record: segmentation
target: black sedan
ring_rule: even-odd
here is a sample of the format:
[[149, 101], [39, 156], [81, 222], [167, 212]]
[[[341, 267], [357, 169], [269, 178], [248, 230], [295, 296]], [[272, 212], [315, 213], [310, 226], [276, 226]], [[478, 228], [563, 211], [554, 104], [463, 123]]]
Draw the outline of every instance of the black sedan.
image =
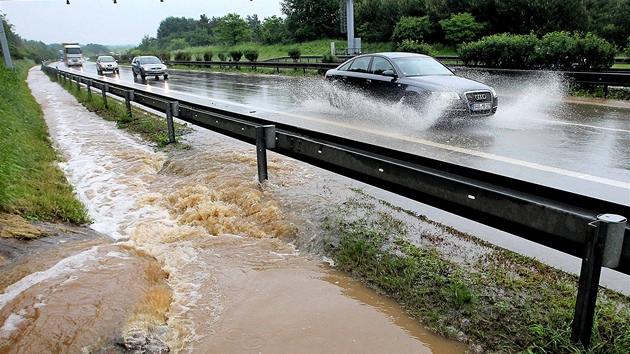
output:
[[412, 53], [390, 52], [359, 55], [345, 62], [335, 69], [328, 70], [325, 75], [326, 79], [334, 83], [342, 83], [346, 85], [391, 101], [410, 104], [421, 109], [437, 109], [444, 110], [444, 114], [450, 116], [490, 116], [496, 112], [498, 104], [498, 98], [495, 90], [491, 87], [476, 81], [457, 76], [448, 68], [430, 56]]

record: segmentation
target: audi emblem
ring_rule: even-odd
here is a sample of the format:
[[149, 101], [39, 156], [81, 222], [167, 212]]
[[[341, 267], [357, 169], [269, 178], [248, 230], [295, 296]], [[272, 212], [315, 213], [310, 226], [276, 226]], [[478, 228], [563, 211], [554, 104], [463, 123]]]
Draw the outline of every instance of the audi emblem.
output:
[[479, 101], [486, 100], [487, 96], [486, 94], [475, 94], [474, 96], [477, 101]]

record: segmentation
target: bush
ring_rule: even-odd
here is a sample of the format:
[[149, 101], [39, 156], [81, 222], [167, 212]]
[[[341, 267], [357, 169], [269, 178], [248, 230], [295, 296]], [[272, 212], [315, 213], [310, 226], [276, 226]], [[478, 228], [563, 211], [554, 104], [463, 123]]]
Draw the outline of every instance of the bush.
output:
[[248, 61], [253, 62], [257, 61], [259, 54], [260, 53], [256, 50], [245, 50], [243, 53], [245, 57]]
[[190, 53], [182, 52], [177, 52], [179, 53], [175, 53], [175, 60], [178, 61], [191, 61], [192, 56]]
[[230, 50], [229, 55], [232, 61], [240, 61], [243, 55], [243, 53], [242, 51], [234, 50], [236, 51], [231, 51]]
[[227, 59], [225, 54], [223, 53], [219, 53], [218, 56], [221, 62], [222, 61], [226, 61], [226, 59]]
[[213, 52], [209, 51], [208, 51], [204, 53], [203, 56], [204, 61], [212, 61], [213, 56]]
[[601, 38], [591, 33], [584, 35], [577, 33], [572, 34], [565, 31], [549, 32], [539, 40], [534, 34], [524, 35], [499, 34], [485, 37], [476, 42], [462, 44], [458, 50], [460, 58], [465, 65], [481, 65], [500, 68], [527, 69], [573, 70], [578, 69], [596, 69], [609, 68], [614, 63], [615, 47]]
[[167, 61], [171, 59], [171, 54], [168, 52], [161, 52], [155, 55], [163, 61]]
[[403, 52], [407, 52], [423, 54], [428, 55], [433, 55], [433, 50], [430, 45], [423, 42], [420, 43], [416, 40], [410, 40], [406, 39], [398, 44], [397, 50]]
[[322, 63], [332, 63], [337, 62], [337, 58], [331, 54], [323, 54], [322, 57]]
[[288, 50], [288, 54], [291, 59], [293, 59], [294, 62], [296, 62], [300, 59], [301, 55], [301, 51], [297, 48], [292, 48]]

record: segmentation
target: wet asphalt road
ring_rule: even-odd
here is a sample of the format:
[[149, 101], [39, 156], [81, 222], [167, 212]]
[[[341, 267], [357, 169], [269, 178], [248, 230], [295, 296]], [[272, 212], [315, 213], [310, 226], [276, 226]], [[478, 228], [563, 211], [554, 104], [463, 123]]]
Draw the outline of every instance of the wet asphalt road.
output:
[[[141, 88], [169, 94], [175, 98], [182, 95], [216, 107], [351, 138], [363, 140], [400, 150], [459, 164], [610, 201], [630, 205], [630, 104], [623, 102], [594, 103], [585, 100], [567, 101], [562, 93], [565, 83], [553, 76], [512, 79], [477, 74], [473, 78], [493, 85], [498, 91], [500, 102], [497, 114], [492, 117], [473, 120], [458, 120], [445, 123], [429, 112], [422, 116], [401, 106], [377, 102], [359, 94], [345, 94], [342, 99], [346, 104], [340, 109], [331, 106], [328, 100], [332, 88], [318, 78], [283, 77], [266, 75], [241, 75], [181, 70], [171, 70], [168, 81], [151, 77], [144, 81], [132, 77], [129, 67], [122, 67], [120, 77], [106, 76], [111, 80], [136, 84]], [[94, 64], [86, 63], [84, 72], [96, 75]]]

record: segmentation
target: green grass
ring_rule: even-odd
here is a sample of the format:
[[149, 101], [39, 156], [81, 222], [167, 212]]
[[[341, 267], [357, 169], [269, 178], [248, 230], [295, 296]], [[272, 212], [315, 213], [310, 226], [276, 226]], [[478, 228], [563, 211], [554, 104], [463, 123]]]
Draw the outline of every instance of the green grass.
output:
[[[327, 219], [326, 224], [331, 236], [325, 243], [328, 247], [328, 252], [337, 267], [358, 277], [374, 288], [401, 303], [409, 313], [435, 332], [448, 337], [465, 341], [487, 353], [577, 353], [626, 354], [630, 352], [630, 298], [608, 290], [600, 289], [591, 347], [588, 351], [570, 341], [572, 321], [577, 291], [577, 276], [565, 273], [534, 260], [497, 247], [466, 234], [375, 199], [358, 191], [357, 196], [344, 201]], [[461, 261], [464, 243], [481, 246], [485, 251], [469, 252], [465, 261]], [[456, 256], [447, 256], [449, 248]], [[425, 225], [426, 230], [412, 225]]]
[[0, 133], [0, 204], [0, 212], [18, 214], [27, 219], [79, 223], [89, 222], [86, 209], [74, 196], [73, 189], [67, 182], [63, 173], [58, 166], [61, 157], [56, 153], [51, 144], [41, 108], [31, 94], [25, 80], [28, 70], [36, 63], [25, 61], [15, 61], [16, 71], [7, 69], [4, 65], [0, 65]]
[[[154, 145], [158, 148], [162, 148], [169, 145], [168, 136], [168, 129], [166, 119], [150, 113], [132, 105], [132, 111], [130, 116], [123, 101], [108, 97], [106, 106], [98, 89], [90, 95], [84, 87], [78, 88], [76, 82], [61, 80], [61, 85], [72, 94], [76, 97], [78, 101], [90, 111], [100, 116], [106, 120], [116, 122], [117, 128], [127, 130], [129, 133], [139, 135], [146, 141]], [[190, 131], [190, 127], [175, 123], [175, 136], [177, 141], [178, 137]], [[185, 148], [185, 146], [177, 144], [178, 147]]]

